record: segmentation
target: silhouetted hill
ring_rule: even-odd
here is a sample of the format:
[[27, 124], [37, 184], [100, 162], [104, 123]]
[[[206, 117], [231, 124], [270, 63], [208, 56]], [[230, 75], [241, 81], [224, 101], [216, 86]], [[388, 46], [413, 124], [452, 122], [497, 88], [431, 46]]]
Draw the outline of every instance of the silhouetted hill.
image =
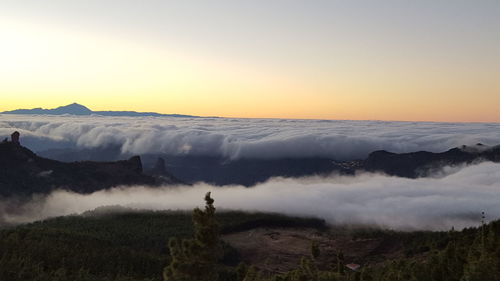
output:
[[[171, 156], [163, 155], [168, 171], [181, 180], [190, 183], [201, 182], [205, 182], [217, 185], [237, 185], [252, 186], [258, 183], [264, 182], [273, 177], [303, 177], [313, 175], [319, 175], [328, 174], [334, 171], [348, 173], [350, 172], [330, 159], [324, 158], [293, 158], [271, 159], [238, 159], [230, 161], [221, 157], [199, 156]], [[157, 157], [156, 155], [142, 155], [145, 165], [149, 166]]]
[[74, 115], [91, 115], [92, 111], [86, 107], [76, 103], [74, 103], [69, 105], [58, 107], [54, 109], [45, 109], [41, 108], [27, 109], [19, 109], [11, 111], [6, 111], [1, 113], [10, 114], [36, 114], [59, 115], [67, 114]]
[[[230, 185], [235, 184], [247, 186], [251, 186], [274, 177], [301, 177], [315, 175], [327, 175], [331, 173], [337, 173], [347, 175], [362, 171], [379, 172], [394, 176], [412, 178], [428, 176], [446, 166], [451, 166], [474, 163], [484, 161], [500, 162], [500, 146], [489, 147], [484, 145], [476, 145], [450, 149], [446, 152], [436, 153], [425, 151], [399, 154], [386, 151], [376, 151], [370, 154], [367, 159], [352, 161], [337, 161], [327, 158], [293, 158], [271, 159], [241, 159], [229, 160], [221, 157], [203, 156], [175, 156], [163, 154], [149, 154], [141, 155], [146, 173], [154, 174], [154, 165], [159, 157], [163, 158], [165, 167], [174, 177], [188, 183], [205, 182], [217, 185]], [[39, 152], [45, 157], [65, 161], [92, 160], [117, 160], [121, 157], [128, 157], [132, 155], [122, 155], [119, 146], [111, 146], [102, 148], [77, 150], [71, 149], [64, 149]]]
[[54, 109], [32, 108], [34, 109], [20, 109], [9, 111], [1, 112], [4, 114], [25, 114], [48, 115], [62, 115], [66, 114], [73, 115], [91, 115], [93, 114], [105, 116], [125, 116], [132, 117], [149, 116], [160, 117], [164, 116], [171, 117], [188, 117], [192, 118], [197, 116], [177, 114], [163, 114], [152, 112], [146, 112], [124, 111], [93, 111], [86, 107], [76, 103], [74, 103], [69, 105], [58, 107]]
[[372, 152], [365, 161], [362, 162], [360, 166], [365, 170], [373, 172], [382, 172], [390, 175], [402, 177], [413, 178], [428, 176], [433, 172], [445, 166], [453, 166], [467, 164], [484, 161], [500, 162], [500, 146], [488, 147], [478, 143], [476, 146], [463, 146], [459, 148], [454, 148], [442, 153], [435, 153], [423, 151], [398, 154], [385, 151], [384, 150]]
[[[453, 166], [477, 163], [484, 161], [500, 162], [500, 146], [489, 147], [485, 146], [464, 146], [460, 148], [454, 148], [442, 153], [425, 152], [401, 153], [401, 154], [384, 151], [376, 151], [370, 154], [367, 159], [352, 161], [337, 161], [326, 158], [293, 158], [271, 159], [239, 159], [230, 161], [219, 157], [193, 156], [163, 156], [167, 161], [167, 168], [174, 175], [185, 182], [194, 182], [201, 181], [221, 185], [239, 184], [247, 186], [251, 186], [274, 177], [300, 177], [316, 175], [327, 175], [333, 173], [349, 175], [364, 171], [373, 172], [379, 172], [394, 176], [410, 178], [424, 177], [429, 176], [446, 166]], [[144, 161], [148, 166], [156, 157], [152, 155], [143, 155]]]
[[99, 162], [87, 161], [66, 163], [41, 157], [17, 143], [9, 141], [0, 142], [0, 196], [23, 195], [28, 195], [36, 193], [46, 193], [59, 188], [74, 191], [80, 193], [86, 193], [121, 185], [148, 185], [178, 183], [175, 178], [170, 178], [166, 175], [158, 177], [143, 174], [142, 162], [139, 156], [134, 156], [127, 160], [112, 162]]

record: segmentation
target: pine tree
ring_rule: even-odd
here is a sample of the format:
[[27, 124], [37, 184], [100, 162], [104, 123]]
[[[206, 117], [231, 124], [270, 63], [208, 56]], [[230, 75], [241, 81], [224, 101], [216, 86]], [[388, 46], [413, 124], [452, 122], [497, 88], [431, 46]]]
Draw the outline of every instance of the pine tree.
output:
[[204, 210], [197, 208], [193, 211], [194, 239], [185, 239], [181, 241], [176, 238], [171, 239], [168, 246], [170, 251], [171, 262], [164, 270], [164, 280], [169, 281], [216, 281], [218, 277], [216, 268], [216, 264], [221, 252], [219, 241], [218, 225], [215, 219], [215, 212], [214, 201], [210, 196], [210, 191], [205, 196], [206, 205]]

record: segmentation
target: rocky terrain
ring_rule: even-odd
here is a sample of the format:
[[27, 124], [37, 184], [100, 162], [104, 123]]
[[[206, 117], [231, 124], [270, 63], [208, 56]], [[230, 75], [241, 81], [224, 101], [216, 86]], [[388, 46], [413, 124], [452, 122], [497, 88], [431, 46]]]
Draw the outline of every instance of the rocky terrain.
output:
[[0, 143], [0, 196], [27, 195], [38, 193], [47, 193], [56, 189], [65, 189], [81, 193], [89, 193], [99, 190], [122, 185], [151, 185], [177, 182], [176, 178], [171, 178], [166, 171], [159, 170], [157, 176], [148, 175], [144, 174], [140, 156], [134, 156], [127, 160], [108, 162], [80, 161], [68, 163], [62, 162], [41, 157], [19, 143], [18, 135], [13, 134], [12, 140], [5, 140]]
[[244, 263], [255, 265], [264, 272], [271, 273], [284, 273], [293, 269], [299, 264], [302, 257], [311, 255], [311, 244], [314, 240], [322, 251], [316, 260], [318, 266], [324, 270], [331, 269], [337, 262], [337, 253], [342, 252], [346, 263], [364, 264], [378, 262], [382, 260], [403, 257], [403, 247], [400, 241], [383, 237], [376, 237], [355, 239], [349, 235], [336, 233], [334, 228], [327, 231], [313, 228], [278, 228], [274, 227], [266, 228], [261, 227], [242, 232], [231, 233], [223, 236], [223, 240], [238, 250]]

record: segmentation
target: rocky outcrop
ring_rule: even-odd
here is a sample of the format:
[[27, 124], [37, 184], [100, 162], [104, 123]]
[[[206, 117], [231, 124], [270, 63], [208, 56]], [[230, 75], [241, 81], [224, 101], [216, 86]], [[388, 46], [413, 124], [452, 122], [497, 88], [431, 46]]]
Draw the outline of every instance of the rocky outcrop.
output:
[[19, 145], [20, 143], [20, 133], [16, 131], [15, 132], [11, 134], [11, 142], [14, 144]]
[[61, 162], [40, 157], [28, 149], [19, 144], [19, 139], [13, 138], [12, 141], [0, 142], [0, 196], [23, 195], [28, 195], [36, 193], [47, 193], [56, 189], [65, 189], [81, 193], [88, 193], [115, 186], [126, 185], [154, 185], [159, 182], [157, 178], [142, 173], [142, 164], [139, 156], [135, 156], [127, 160], [111, 162], [100, 162], [86, 161], [67, 163]]
[[140, 156], [132, 156], [126, 163], [126, 164], [129, 168], [137, 173], [142, 173], [143, 171], [142, 164]]
[[183, 183], [166, 170], [166, 165], [165, 161], [162, 157], [158, 157], [158, 158], [151, 170], [145, 171], [146, 174], [153, 176], [157, 178], [164, 183], [176, 184]]

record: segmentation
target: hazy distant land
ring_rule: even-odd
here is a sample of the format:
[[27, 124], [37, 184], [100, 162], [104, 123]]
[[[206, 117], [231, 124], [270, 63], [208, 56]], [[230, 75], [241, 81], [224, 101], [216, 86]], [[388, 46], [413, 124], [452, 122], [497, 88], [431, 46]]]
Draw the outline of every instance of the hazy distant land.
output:
[[0, 112], [3, 114], [17, 114], [50, 115], [77, 115], [81, 116], [90, 115], [113, 116], [118, 116], [139, 117], [143, 116], [166, 117], [187, 117], [194, 118], [199, 116], [188, 115], [178, 114], [164, 114], [152, 112], [121, 111], [93, 111], [86, 107], [77, 103], [73, 103], [68, 105], [59, 107], [52, 109], [35, 108], [31, 109], [19, 109], [8, 111]]

